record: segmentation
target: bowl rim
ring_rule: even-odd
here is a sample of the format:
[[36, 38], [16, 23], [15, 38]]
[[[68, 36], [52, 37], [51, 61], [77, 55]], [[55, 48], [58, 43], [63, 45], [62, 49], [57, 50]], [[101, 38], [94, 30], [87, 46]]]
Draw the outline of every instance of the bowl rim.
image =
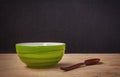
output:
[[54, 46], [65, 45], [65, 43], [61, 42], [23, 42], [19, 43], [16, 43], [16, 45], [23, 46]]

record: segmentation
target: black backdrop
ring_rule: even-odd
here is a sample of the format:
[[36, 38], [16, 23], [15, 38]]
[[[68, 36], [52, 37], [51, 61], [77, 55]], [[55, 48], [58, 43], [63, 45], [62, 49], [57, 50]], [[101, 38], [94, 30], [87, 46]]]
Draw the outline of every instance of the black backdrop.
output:
[[0, 52], [15, 52], [15, 43], [22, 42], [26, 42], [37, 41], [41, 42], [42, 41], [50, 41], [61, 42], [65, 42], [67, 45], [66, 53], [68, 53], [73, 52], [71, 53], [80, 52], [120, 52], [120, 4], [119, 0], [27, 0], [22, 1], [14, 0], [9, 1], [3, 0], [1, 0], [0, 3]]

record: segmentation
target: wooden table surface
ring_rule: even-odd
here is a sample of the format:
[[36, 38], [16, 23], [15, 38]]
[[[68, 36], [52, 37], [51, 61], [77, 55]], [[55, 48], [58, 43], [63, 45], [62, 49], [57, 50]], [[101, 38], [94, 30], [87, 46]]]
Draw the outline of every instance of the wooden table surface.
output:
[[[120, 77], [120, 56], [119, 52], [118, 54], [82, 54], [78, 53], [80, 54], [65, 54], [61, 61], [54, 67], [47, 69], [36, 69], [25, 67], [27, 66], [23, 63], [21, 61], [18, 57], [17, 54], [0, 54], [0, 77]], [[91, 59], [89, 58], [100, 58], [102, 63], [104, 64], [102, 64], [87, 66], [79, 68], [66, 72], [65, 72], [59, 68], [62, 66], [67, 66], [72, 65], [76, 63], [82, 62], [87, 59]]]

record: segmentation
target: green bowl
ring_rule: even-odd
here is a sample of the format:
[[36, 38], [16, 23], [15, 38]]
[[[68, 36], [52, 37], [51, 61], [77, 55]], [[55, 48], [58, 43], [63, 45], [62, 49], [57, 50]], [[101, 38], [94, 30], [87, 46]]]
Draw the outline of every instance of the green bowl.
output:
[[53, 42], [30, 42], [26, 43], [17, 43], [16, 46], [16, 51], [18, 55], [22, 62], [23, 62], [29, 67], [45, 68], [51, 67], [57, 64], [61, 59], [64, 54], [65, 50], [65, 43]]

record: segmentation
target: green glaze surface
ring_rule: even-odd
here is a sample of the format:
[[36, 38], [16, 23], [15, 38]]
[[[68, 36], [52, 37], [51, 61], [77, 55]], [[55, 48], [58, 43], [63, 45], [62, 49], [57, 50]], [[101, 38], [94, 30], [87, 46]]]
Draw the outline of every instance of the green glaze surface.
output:
[[17, 44], [16, 45], [16, 51], [18, 55], [22, 62], [23, 62], [29, 67], [30, 67], [45, 68], [53, 66], [57, 64], [61, 59], [64, 54], [65, 49], [65, 45], [64, 43], [59, 45], [60, 44], [56, 45], [50, 45], [46, 46], [48, 45], [44, 46], [31, 46], [23, 45], [19, 43]]

